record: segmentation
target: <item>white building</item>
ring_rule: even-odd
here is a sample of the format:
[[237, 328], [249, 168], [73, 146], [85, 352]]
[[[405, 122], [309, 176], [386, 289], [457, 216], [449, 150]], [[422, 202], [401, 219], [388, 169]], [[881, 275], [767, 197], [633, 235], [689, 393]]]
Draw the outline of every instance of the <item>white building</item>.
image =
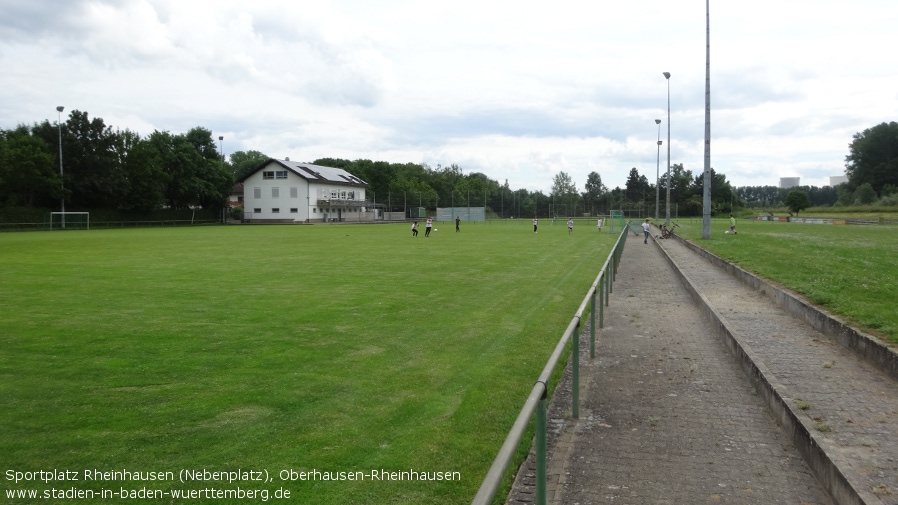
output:
[[356, 221], [369, 220], [365, 199], [366, 183], [357, 177], [342, 169], [275, 159], [269, 160], [237, 182], [243, 184], [243, 205], [246, 218], [256, 221], [307, 222]]

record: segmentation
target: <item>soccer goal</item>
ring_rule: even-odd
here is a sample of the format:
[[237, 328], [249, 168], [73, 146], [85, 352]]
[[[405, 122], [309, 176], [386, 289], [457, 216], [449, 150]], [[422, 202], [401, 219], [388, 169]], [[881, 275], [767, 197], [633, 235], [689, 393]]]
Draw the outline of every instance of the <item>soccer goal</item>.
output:
[[78, 230], [89, 230], [90, 221], [89, 216], [90, 212], [50, 212], [50, 219], [49, 230], [56, 230], [69, 229]]

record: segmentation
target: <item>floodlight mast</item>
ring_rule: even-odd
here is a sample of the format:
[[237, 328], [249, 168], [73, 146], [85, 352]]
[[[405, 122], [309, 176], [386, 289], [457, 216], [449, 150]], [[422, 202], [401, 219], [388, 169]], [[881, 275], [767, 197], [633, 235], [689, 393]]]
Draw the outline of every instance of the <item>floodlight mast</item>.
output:
[[660, 184], [660, 147], [662, 144], [660, 137], [660, 129], [661, 119], [655, 119], [655, 122], [658, 126], [657, 154], [656, 171], [656, 190], [655, 221], [657, 222], [659, 219], [659, 206]]
[[670, 226], [670, 72], [664, 72], [664, 78], [667, 79], [667, 180], [666, 184], [667, 188], [667, 202], [665, 203], [664, 224], [666, 226]]
[[702, 237], [707, 240], [711, 238], [711, 184], [712, 186], [710, 151], [711, 138], [710, 121], [711, 110], [710, 99], [710, 27], [709, 0], [706, 0], [706, 75], [705, 98], [705, 131], [704, 162], [703, 193], [703, 218]]
[[62, 154], [61, 121], [61, 114], [64, 110], [64, 106], [57, 106], [56, 109], [58, 113], [58, 124], [57, 122], [59, 139], [59, 155], [60, 179], [62, 188], [61, 199], [61, 210], [63, 214], [61, 216], [61, 228], [65, 230], [65, 210], [64, 187], [63, 158]]
[[[230, 206], [226, 199], [225, 204], [222, 206], [221, 213], [221, 221], [223, 224], [227, 222], [226, 221], [227, 210]], [[223, 154], [223, 136], [220, 135], [218, 138], [219, 140], [219, 148], [220, 160], [223, 166], [225, 161]]]

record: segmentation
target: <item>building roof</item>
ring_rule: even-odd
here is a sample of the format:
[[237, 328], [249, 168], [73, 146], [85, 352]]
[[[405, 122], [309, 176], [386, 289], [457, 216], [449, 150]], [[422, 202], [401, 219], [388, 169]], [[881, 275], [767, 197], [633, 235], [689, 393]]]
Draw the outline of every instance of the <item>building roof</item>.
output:
[[369, 186], [366, 182], [343, 169], [305, 163], [301, 163], [288, 160], [280, 160], [271, 158], [252, 171], [248, 173], [241, 179], [237, 182], [243, 182], [251, 176], [267, 167], [272, 163], [278, 164], [310, 182], [321, 182], [359, 186]]

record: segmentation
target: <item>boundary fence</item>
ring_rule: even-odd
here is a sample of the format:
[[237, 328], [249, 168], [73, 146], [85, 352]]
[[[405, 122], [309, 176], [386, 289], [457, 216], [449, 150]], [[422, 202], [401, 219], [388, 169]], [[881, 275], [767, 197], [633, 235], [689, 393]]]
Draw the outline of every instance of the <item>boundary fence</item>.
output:
[[[626, 239], [628, 227], [623, 227], [612, 250], [539, 376], [473, 500], [471, 505], [488, 505], [493, 501], [531, 419], [536, 416], [535, 448], [536, 452], [536, 505], [545, 505], [547, 496], [547, 424], [548, 382], [568, 343], [572, 339], [571, 352], [572, 380], [572, 418], [579, 418], [579, 337], [581, 320], [585, 311], [591, 306], [590, 359], [595, 357], [595, 329], [604, 327], [604, 308], [608, 303]], [[595, 325], [598, 312], [598, 326]]]
[[444, 221], [453, 222], [457, 216], [463, 221], [467, 222], [474, 221], [486, 221], [486, 207], [438, 207], [436, 213], [436, 222]]
[[[175, 227], [196, 226], [223, 225], [219, 220], [180, 220], [171, 219], [167, 220], [158, 220], [136, 221], [121, 220], [111, 221], [90, 221], [90, 230], [121, 228]], [[33, 231], [51, 231], [50, 223], [43, 223], [0, 223], [0, 232]], [[88, 231], [83, 227], [78, 228], [74, 227], [63, 229], [53, 226], [52, 231], [64, 231], [75, 230]]]

